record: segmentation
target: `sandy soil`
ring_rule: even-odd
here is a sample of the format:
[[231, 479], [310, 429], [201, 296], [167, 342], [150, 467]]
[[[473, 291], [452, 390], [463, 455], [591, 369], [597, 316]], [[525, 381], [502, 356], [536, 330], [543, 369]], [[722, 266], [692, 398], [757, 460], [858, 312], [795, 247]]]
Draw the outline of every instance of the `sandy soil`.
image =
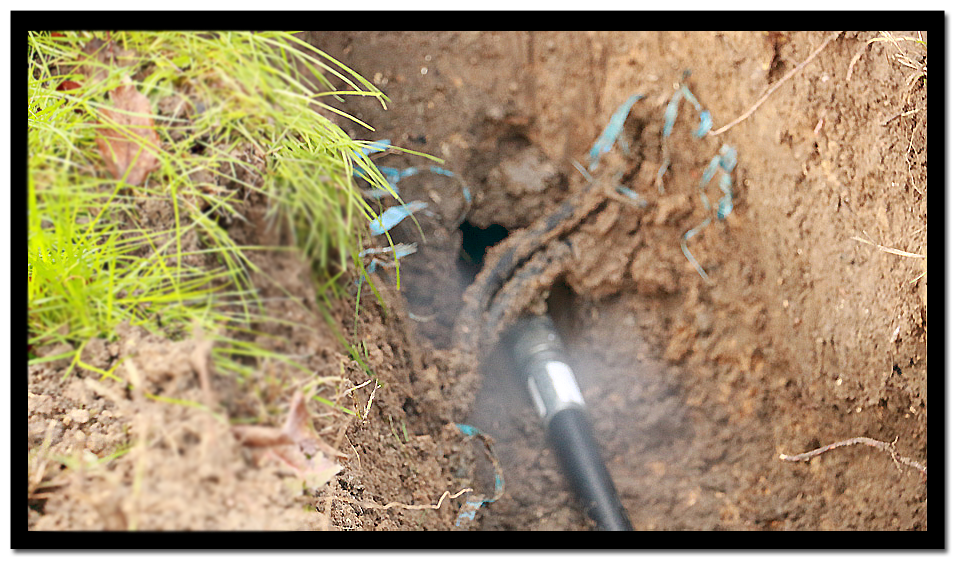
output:
[[[453, 423], [468, 422], [490, 435], [504, 472], [505, 495], [457, 528], [493, 530], [591, 529], [549, 450], [537, 419], [497, 356], [478, 369], [476, 355], [453, 349], [452, 326], [477, 266], [463, 254], [463, 237], [497, 224], [512, 232], [528, 225], [585, 183], [570, 162], [581, 161], [615, 109], [632, 94], [644, 94], [627, 121], [626, 183], [649, 202], [643, 209], [617, 202], [573, 239], [575, 256], [548, 301], [563, 332], [611, 473], [635, 527], [646, 530], [927, 530], [927, 477], [868, 446], [843, 447], [803, 464], [778, 459], [858, 435], [896, 444], [901, 456], [927, 464], [927, 260], [890, 253], [853, 238], [927, 256], [926, 85], [897, 60], [894, 44], [867, 44], [875, 32], [845, 32], [744, 121], [718, 137], [694, 141], [695, 115], [683, 105], [663, 194], [654, 186], [664, 105], [686, 69], [688, 85], [719, 126], [740, 115], [823, 42], [828, 33], [522, 32], [311, 32], [306, 39], [377, 83], [392, 100], [388, 112], [367, 100], [349, 100], [344, 108], [376, 128], [374, 135], [346, 122], [348, 133], [438, 155], [472, 190], [472, 208], [465, 210], [458, 180], [425, 174], [400, 183], [404, 199], [426, 199], [434, 216], [418, 215], [421, 233], [409, 219], [392, 232], [398, 242], [420, 241], [418, 252], [401, 260], [401, 293], [391, 292], [394, 275], [378, 272], [387, 311], [367, 292], [356, 323], [352, 296], [335, 303], [334, 317], [342, 329], [365, 341], [371, 375], [347, 356], [314, 306], [310, 270], [295, 255], [261, 254], [255, 261], [304, 303], [268, 302], [277, 312], [307, 326], [266, 328], [265, 345], [299, 355], [316, 376], [333, 376], [320, 393], [349, 407], [372, 407], [363, 421], [314, 404], [314, 427], [343, 454], [342, 470], [321, 492], [305, 492], [279, 469], [255, 464], [227, 427], [201, 410], [132, 397], [81, 372], [61, 381], [62, 367], [30, 367], [27, 444], [35, 474], [51, 483], [29, 502], [30, 529], [454, 529], [466, 496], [438, 499], [468, 486], [491, 495], [492, 478], [479, 444], [461, 434]], [[88, 360], [101, 368], [129, 353], [157, 393], [201, 401], [195, 359], [211, 345], [163, 340], [129, 331], [119, 345], [96, 345]], [[279, 425], [295, 385], [311, 379], [265, 367], [243, 385], [229, 376], [213, 376], [220, 406], [232, 419]], [[733, 212], [722, 222], [713, 222], [688, 243], [710, 279], [704, 281], [680, 251], [680, 236], [706, 218], [695, 184], [722, 142], [738, 148]], [[263, 223], [235, 232], [241, 242], [271, 244], [280, 238]], [[414, 156], [394, 154], [377, 159], [385, 166], [429, 165]], [[88, 466], [64, 468], [48, 455], [75, 455]], [[911, 61], [927, 61], [919, 45], [900, 45]], [[284, 295], [268, 281], [257, 282], [267, 298]], [[126, 446], [134, 448], [106, 464], [92, 464]], [[249, 213], [256, 219], [263, 206], [253, 199]]]

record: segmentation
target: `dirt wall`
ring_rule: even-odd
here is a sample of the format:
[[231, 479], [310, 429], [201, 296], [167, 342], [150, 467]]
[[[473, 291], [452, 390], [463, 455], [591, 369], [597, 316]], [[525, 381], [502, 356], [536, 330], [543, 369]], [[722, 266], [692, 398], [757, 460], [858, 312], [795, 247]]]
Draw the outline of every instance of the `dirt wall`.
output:
[[[926, 257], [926, 80], [899, 56], [927, 63], [920, 44], [869, 42], [877, 33], [845, 32], [778, 89], [745, 120], [718, 137], [740, 152], [733, 213], [722, 223], [713, 223], [690, 246], [711, 278], [705, 283], [682, 256], [677, 237], [655, 245], [671, 279], [651, 292], [638, 280], [615, 297], [618, 313], [633, 308], [658, 313], [640, 358], [669, 366], [670, 388], [678, 388], [690, 433], [674, 441], [688, 446], [697, 470], [666, 468], [666, 460], [631, 447], [607, 449], [618, 460], [620, 450], [633, 456], [626, 466], [647, 465], [652, 475], [627, 475], [616, 482], [633, 496], [627, 504], [637, 525], [651, 527], [806, 529], [926, 529], [926, 479], [894, 466], [889, 455], [864, 447], [838, 450], [808, 464], [781, 462], [778, 457], [858, 435], [897, 443], [902, 455], [926, 462], [926, 260], [885, 251], [876, 244]], [[475, 194], [468, 220], [482, 227], [496, 221], [512, 230], [527, 225], [581, 183], [570, 160], [582, 161], [612, 113], [631, 93], [665, 101], [687, 69], [687, 83], [719, 127], [740, 115], [824, 42], [829, 32], [786, 33], [744, 32], [561, 32], [313, 33], [310, 40], [376, 81], [393, 100], [388, 113], [361, 102], [355, 112], [377, 128], [376, 136], [445, 158], [445, 166], [466, 176]], [[506, 189], [503, 163], [532, 145], [570, 182], [560, 195], [546, 188], [543, 202], [529, 206]], [[661, 470], [665, 513], [656, 514], [642, 485], [657, 489]], [[601, 309], [598, 298], [577, 297], [575, 311]], [[507, 516], [525, 507], [505, 505]], [[502, 517], [499, 527], [519, 526]]]

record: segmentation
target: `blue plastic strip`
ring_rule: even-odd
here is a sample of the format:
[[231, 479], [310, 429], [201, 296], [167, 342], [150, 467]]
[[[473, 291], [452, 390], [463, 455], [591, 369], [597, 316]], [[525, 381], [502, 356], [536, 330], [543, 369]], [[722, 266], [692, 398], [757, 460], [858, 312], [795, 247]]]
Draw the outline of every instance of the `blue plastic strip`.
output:
[[426, 208], [428, 204], [422, 201], [414, 201], [407, 204], [393, 206], [371, 221], [370, 226], [371, 235], [380, 235], [390, 230], [404, 219], [418, 211]]
[[478, 512], [484, 504], [497, 501], [504, 494], [505, 484], [501, 471], [501, 467], [492, 452], [491, 439], [477, 428], [471, 425], [458, 423], [456, 425], [462, 434], [471, 437], [479, 437], [484, 444], [487, 455], [495, 468], [495, 494], [489, 498], [475, 494], [471, 495], [463, 505], [457, 517], [456, 526], [461, 528], [464, 523], [468, 523], [474, 520]]
[[601, 134], [592, 147], [589, 155], [590, 161], [589, 170], [594, 171], [598, 166], [602, 155], [609, 152], [612, 148], [617, 138], [622, 132], [625, 123], [632, 106], [645, 95], [631, 95], [614, 113], [611, 117], [609, 122]]

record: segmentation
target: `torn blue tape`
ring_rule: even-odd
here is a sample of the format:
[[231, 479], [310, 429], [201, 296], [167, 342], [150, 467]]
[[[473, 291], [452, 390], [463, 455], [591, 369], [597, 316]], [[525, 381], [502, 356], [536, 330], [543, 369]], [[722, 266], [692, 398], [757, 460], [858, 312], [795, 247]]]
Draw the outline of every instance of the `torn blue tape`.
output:
[[694, 137], [699, 138], [703, 138], [712, 128], [712, 119], [708, 110], [703, 110], [701, 105], [686, 85], [680, 85], [669, 101], [664, 116], [664, 124], [662, 135], [664, 139], [670, 136], [678, 114], [680, 101], [683, 97], [690, 103], [699, 114], [700, 123], [697, 129], [693, 133]]
[[437, 166], [430, 166], [428, 170], [435, 174], [443, 175], [449, 177], [455, 177], [454, 172], [447, 170]]
[[[369, 142], [367, 146], [362, 148], [358, 151], [354, 151], [353, 161], [360, 166], [363, 162], [363, 158], [377, 152], [389, 149], [391, 143], [390, 139], [383, 139], [372, 142]], [[371, 199], [377, 199], [392, 194], [387, 189], [373, 187], [362, 191], [365, 196]], [[365, 174], [363, 170], [357, 169], [353, 169], [352, 174], [354, 177], [365, 178]], [[395, 184], [389, 181], [389, 184], [397, 194], [398, 190]]]
[[724, 173], [721, 177], [720, 181], [719, 186], [721, 190], [725, 196], [732, 197], [732, 176], [728, 173]]
[[686, 232], [681, 239], [681, 248], [684, 255], [687, 259], [696, 269], [703, 280], [708, 281], [708, 277], [707, 275], [699, 263], [692, 255], [689, 251], [686, 242], [709, 224], [711, 218], [707, 217], [701, 224]]
[[468, 523], [474, 520], [477, 513], [481, 507], [487, 501], [469, 498], [462, 507], [457, 517], [456, 526], [460, 528], [463, 522]]
[[713, 124], [709, 110], [705, 110], [700, 113], [700, 123], [698, 127], [694, 132], [694, 136], [697, 138], [702, 138], [706, 136], [712, 128]]
[[663, 138], [669, 138], [675, 123], [675, 120], [678, 115], [679, 96], [677, 91], [671, 99], [667, 106], [664, 116], [664, 125], [662, 133]]
[[721, 165], [724, 170], [729, 173], [732, 173], [737, 163], [737, 151], [735, 147], [725, 144], [720, 147], [719, 154], [722, 156], [721, 161]]
[[384, 139], [371, 142], [369, 142], [366, 146], [357, 151], [353, 150], [356, 163], [362, 160], [364, 156], [368, 156], [374, 153], [387, 150], [390, 146], [390, 139]]
[[720, 167], [721, 159], [722, 159], [720, 155], [715, 155], [705, 169], [701, 177], [699, 184], [700, 189], [704, 189], [710, 182]]
[[[458, 179], [460, 177], [453, 172], [437, 166], [430, 166], [429, 171], [436, 174]], [[469, 204], [471, 204], [472, 200], [471, 192], [467, 186], [463, 185], [461, 190], [464, 200]]]
[[383, 197], [392, 195], [391, 191], [385, 189], [377, 188], [370, 189], [362, 189], [361, 191], [364, 196], [368, 198], [373, 200], [377, 200]]
[[702, 111], [702, 107], [695, 97], [686, 85], [681, 85], [679, 91], [693, 106], [697, 112]]
[[418, 211], [426, 208], [428, 204], [421, 201], [414, 201], [407, 204], [393, 206], [371, 221], [370, 226], [371, 235], [378, 235], [383, 234], [395, 226], [407, 217]]
[[731, 213], [733, 208], [731, 195], [727, 194], [719, 200], [718, 206], [717, 215], [718, 220], [723, 220]]
[[625, 123], [632, 106], [645, 95], [632, 95], [612, 115], [609, 122], [602, 133], [591, 148], [589, 156], [590, 160], [589, 170], [594, 171], [598, 167], [601, 156], [610, 151], [622, 131]]
[[[426, 169], [414, 166], [402, 169], [385, 166], [378, 168], [382, 173], [390, 187], [394, 190], [397, 195], [400, 191], [398, 185], [401, 180], [418, 174], [427, 171], [435, 174], [457, 179], [461, 179], [459, 175], [449, 170], [436, 166], [431, 166]], [[363, 194], [370, 199], [378, 199], [392, 194], [389, 190], [378, 188], [371, 189], [363, 190]], [[461, 192], [464, 199], [468, 204], [472, 204], [472, 196], [468, 186], [463, 184], [461, 188]], [[355, 171], [356, 176], [361, 176], [359, 172]]]
[[638, 206], [643, 207], [647, 206], [647, 202], [645, 198], [643, 198], [635, 191], [623, 185], [619, 185], [615, 189], [617, 193], [627, 197], [636, 202]]
[[380, 167], [378, 168], [383, 174], [387, 182], [397, 193], [399, 190], [397, 184], [403, 179], [415, 175], [419, 173], [419, 168], [414, 166], [399, 170], [392, 167]]
[[[493, 464], [496, 464], [495, 485], [495, 496], [488, 498], [481, 495], [471, 495], [462, 506], [457, 517], [456, 526], [461, 527], [464, 523], [468, 523], [474, 520], [478, 512], [484, 504], [494, 502], [500, 498], [505, 488], [505, 482], [495, 461], [493, 460]], [[483, 437], [483, 441], [486, 445], [486, 449], [490, 459], [494, 458], [483, 433], [477, 428], [471, 425], [458, 423], [456, 425], [462, 434], [470, 437], [477, 436]]]
[[458, 423], [456, 425], [459, 429], [461, 433], [468, 436], [473, 436], [478, 435], [482, 432], [475, 427], [471, 425]]

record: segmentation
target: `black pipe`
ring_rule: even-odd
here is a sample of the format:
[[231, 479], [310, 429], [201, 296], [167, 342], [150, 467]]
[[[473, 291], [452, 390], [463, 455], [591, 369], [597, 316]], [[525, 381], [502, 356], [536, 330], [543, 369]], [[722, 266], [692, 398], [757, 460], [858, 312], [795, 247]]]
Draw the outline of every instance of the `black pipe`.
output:
[[573, 487], [587, 509], [588, 514], [600, 531], [629, 531], [633, 527], [620, 501], [613, 482], [593, 436], [584, 401], [571, 367], [567, 362], [559, 335], [548, 316], [531, 316], [519, 321], [508, 335], [518, 375], [529, 392], [535, 406], [546, 425], [549, 439]]

